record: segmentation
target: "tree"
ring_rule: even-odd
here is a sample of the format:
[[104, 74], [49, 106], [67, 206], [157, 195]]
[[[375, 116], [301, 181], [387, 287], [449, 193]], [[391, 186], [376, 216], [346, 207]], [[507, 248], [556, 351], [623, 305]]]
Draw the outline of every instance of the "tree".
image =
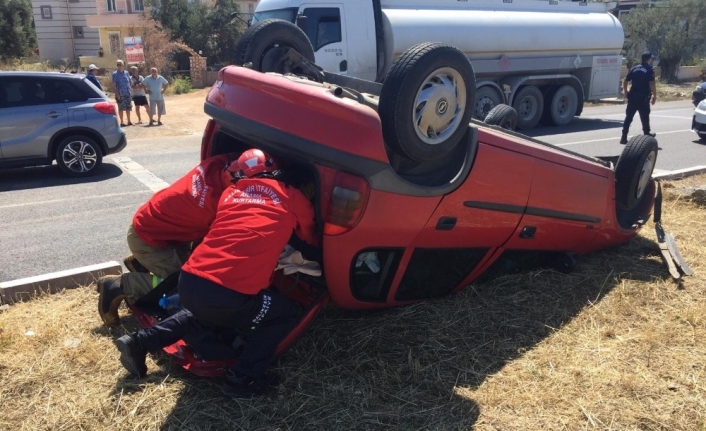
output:
[[634, 50], [635, 46], [644, 46], [658, 56], [662, 80], [670, 82], [676, 81], [676, 75], [682, 59], [690, 57], [706, 39], [706, 0], [671, 0], [657, 3], [645, 1], [630, 12], [623, 24], [627, 35], [625, 51]]
[[200, 51], [211, 63], [230, 62], [233, 54], [235, 45], [243, 30], [242, 24], [230, 23], [230, 14], [239, 10], [235, 0], [216, 0], [212, 6], [200, 1], [178, 0], [151, 0], [151, 17], [172, 34], [174, 40], [179, 40], [196, 51]]
[[19, 58], [28, 55], [36, 46], [36, 35], [33, 26], [33, 17], [31, 0], [0, 0], [0, 60], [15, 58]]

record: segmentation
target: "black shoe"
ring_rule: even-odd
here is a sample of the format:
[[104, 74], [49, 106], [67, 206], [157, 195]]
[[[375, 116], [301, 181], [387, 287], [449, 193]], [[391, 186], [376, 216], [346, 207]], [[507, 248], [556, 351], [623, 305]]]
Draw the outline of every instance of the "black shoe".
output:
[[625, 145], [629, 142], [628, 141], [626, 138], [621, 138], [621, 140], [619, 142], [620, 144]]
[[645, 133], [643, 134], [649, 136], [653, 137], [656, 137], [656, 133], [652, 132], [647, 132], [649, 133]]
[[99, 293], [98, 310], [100, 316], [106, 326], [116, 326], [120, 324], [118, 309], [121, 303], [126, 296], [120, 285], [120, 276], [104, 276], [98, 279], [97, 288]]
[[237, 376], [234, 372], [229, 370], [225, 380], [222, 386], [222, 390], [223, 394], [232, 398], [249, 398], [255, 396], [261, 396], [266, 394], [273, 389], [277, 387], [281, 383], [281, 379], [276, 374], [267, 374], [259, 379], [255, 379], [247, 375]]
[[128, 334], [123, 336], [122, 336], [116, 340], [116, 346], [120, 352], [120, 361], [124, 368], [132, 374], [140, 378], [144, 377], [147, 374], [146, 359], [147, 352], [139, 343], [133, 334]]
[[131, 254], [125, 258], [123, 262], [126, 268], [131, 272], [149, 273], [150, 271], [139, 262], [134, 256]]

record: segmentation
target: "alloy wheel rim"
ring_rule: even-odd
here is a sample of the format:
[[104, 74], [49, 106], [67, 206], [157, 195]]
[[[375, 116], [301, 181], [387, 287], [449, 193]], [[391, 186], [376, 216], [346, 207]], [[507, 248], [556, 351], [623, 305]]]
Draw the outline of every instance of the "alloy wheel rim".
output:
[[97, 154], [95, 148], [85, 141], [74, 141], [65, 146], [62, 152], [62, 160], [65, 166], [73, 172], [84, 173], [89, 171], [94, 168], [97, 162]]

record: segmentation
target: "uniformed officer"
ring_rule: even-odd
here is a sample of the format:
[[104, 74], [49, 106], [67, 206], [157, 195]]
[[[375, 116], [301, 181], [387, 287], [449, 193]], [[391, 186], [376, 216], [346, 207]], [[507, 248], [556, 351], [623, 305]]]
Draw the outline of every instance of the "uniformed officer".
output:
[[[623, 85], [624, 94], [627, 94], [628, 104], [627, 102], [626, 116], [623, 127], [620, 144], [627, 144], [627, 137], [631, 123], [636, 112], [639, 112], [644, 135], [656, 136], [651, 132], [649, 123], [650, 103], [654, 106], [657, 96], [656, 91], [654, 71], [652, 67], [654, 57], [651, 52], [647, 51], [642, 54], [641, 60], [641, 64], [635, 66], [630, 70], [625, 79]], [[628, 82], [633, 82], [629, 92], [628, 91]]]

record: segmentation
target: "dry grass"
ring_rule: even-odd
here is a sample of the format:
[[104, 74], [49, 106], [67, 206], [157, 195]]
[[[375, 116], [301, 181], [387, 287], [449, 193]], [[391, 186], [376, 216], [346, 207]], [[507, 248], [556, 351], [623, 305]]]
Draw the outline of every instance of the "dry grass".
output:
[[691, 100], [693, 89], [702, 81], [688, 81], [670, 84], [671, 83], [663, 83], [659, 81], [656, 82], [658, 97], [658, 101], [664, 102], [682, 100]]
[[295, 347], [283, 356], [275, 368], [287, 378], [278, 392], [267, 399], [235, 401], [220, 396], [218, 382], [192, 376], [164, 359], [148, 361], [150, 376], [141, 382], [128, 378], [118, 362], [112, 339], [137, 325], [132, 318], [125, 318], [128, 327], [109, 332], [102, 328], [95, 310], [97, 296], [92, 289], [77, 289], [12, 307], [0, 314], [0, 429], [25, 430], [199, 430], [312, 430], [363, 429], [436, 430], [476, 429], [483, 430], [706, 430], [706, 391], [703, 384], [706, 367], [706, 250], [702, 238], [706, 228], [705, 206], [678, 194], [685, 187], [706, 183], [706, 175], [667, 184], [664, 220], [696, 274], [679, 285], [671, 281], [661, 263], [651, 228], [626, 246], [582, 257], [576, 271], [567, 275], [541, 269], [480, 282], [456, 296], [404, 308], [363, 313], [347, 312], [329, 306]]

